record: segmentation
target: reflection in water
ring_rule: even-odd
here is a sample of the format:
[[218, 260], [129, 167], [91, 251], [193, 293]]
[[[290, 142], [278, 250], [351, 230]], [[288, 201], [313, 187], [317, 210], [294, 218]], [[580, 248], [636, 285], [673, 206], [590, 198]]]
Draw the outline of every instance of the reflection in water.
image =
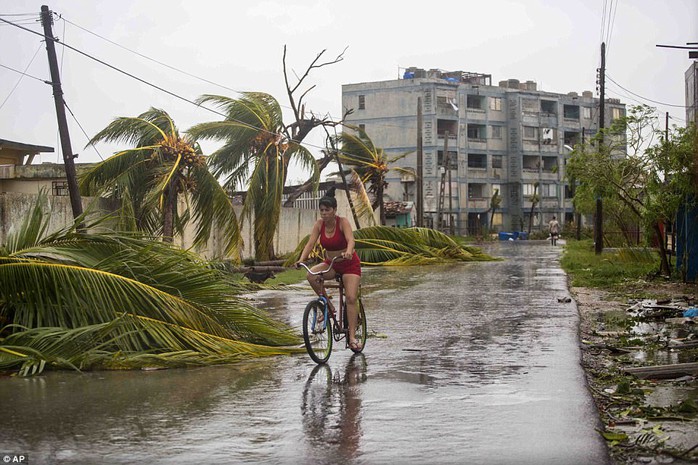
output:
[[315, 447], [329, 445], [329, 455], [338, 454], [341, 459], [351, 459], [357, 456], [362, 435], [361, 422], [361, 394], [358, 386], [367, 379], [366, 371], [367, 367], [364, 355], [360, 353], [352, 356], [348, 361], [344, 370], [337, 370], [333, 373], [331, 368], [325, 364], [317, 365], [310, 374], [304, 388], [301, 405], [303, 427], [307, 441]]
[[[257, 360], [228, 366], [148, 372], [47, 373], [32, 380], [0, 376], [3, 422], [0, 428], [0, 452], [28, 452], [33, 465], [114, 465], [144, 463], [151, 465], [294, 463], [363, 465], [377, 463], [466, 463], [478, 465], [608, 464], [605, 442], [595, 430], [599, 419], [587, 392], [579, 362], [576, 306], [556, 300], [568, 292], [565, 277], [557, 265], [558, 250], [543, 242], [487, 243], [488, 253], [507, 258], [502, 261], [421, 267], [368, 267], [362, 289], [372, 338], [366, 353], [355, 355], [341, 349], [332, 356], [332, 365], [315, 365], [306, 354]], [[297, 286], [282, 291], [262, 290], [249, 298], [295, 329], [301, 327], [302, 313], [312, 293], [309, 287]]]

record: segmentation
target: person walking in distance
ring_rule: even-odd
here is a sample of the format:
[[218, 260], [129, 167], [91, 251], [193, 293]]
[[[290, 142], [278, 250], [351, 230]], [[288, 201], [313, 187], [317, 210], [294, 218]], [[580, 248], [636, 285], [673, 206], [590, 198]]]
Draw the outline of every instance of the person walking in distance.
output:
[[556, 245], [560, 230], [560, 226], [558, 221], [557, 221], [555, 216], [554, 215], [548, 225], [550, 236], [551, 243], [552, 245]]
[[[335, 263], [332, 270], [324, 274], [325, 279], [333, 279], [336, 272], [342, 275], [346, 300], [349, 346], [353, 351], [358, 352], [362, 349], [361, 344], [356, 338], [356, 331], [358, 320], [358, 298], [361, 276], [361, 264], [358, 255], [355, 251], [355, 242], [351, 225], [347, 219], [337, 215], [337, 201], [334, 194], [335, 188], [331, 187], [319, 202], [320, 219], [314, 224], [308, 241], [301, 254], [296, 266], [308, 258], [318, 240], [326, 252], [325, 261], [311, 268], [315, 272], [326, 269], [329, 264], [334, 257], [341, 257]], [[321, 295], [322, 291], [322, 286], [313, 275], [309, 273], [306, 278], [316, 294]]]

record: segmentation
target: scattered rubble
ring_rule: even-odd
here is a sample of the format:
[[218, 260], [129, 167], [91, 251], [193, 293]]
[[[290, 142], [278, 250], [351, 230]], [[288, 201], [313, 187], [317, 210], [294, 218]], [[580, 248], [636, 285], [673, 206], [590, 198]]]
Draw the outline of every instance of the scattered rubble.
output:
[[[606, 440], [614, 463], [625, 465], [671, 463], [680, 465], [698, 462], [698, 318], [688, 310], [696, 307], [695, 286], [678, 285], [669, 299], [666, 286], [655, 289], [657, 297], [652, 299], [620, 299], [603, 290], [584, 288], [572, 288], [580, 316], [580, 337], [582, 344], [582, 360], [591, 392], [598, 408], [603, 429], [600, 433]], [[653, 295], [649, 288], [642, 295]], [[689, 291], [689, 296], [675, 291]]]

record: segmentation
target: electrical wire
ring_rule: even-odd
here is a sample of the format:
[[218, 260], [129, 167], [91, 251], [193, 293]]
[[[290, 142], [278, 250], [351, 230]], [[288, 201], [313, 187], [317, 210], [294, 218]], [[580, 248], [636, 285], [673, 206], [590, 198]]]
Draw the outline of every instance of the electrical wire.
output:
[[118, 47], [152, 62], [156, 63], [167, 68], [202, 81], [233, 92], [240, 93], [242, 92], [224, 85], [193, 74], [160, 61], [145, 55], [139, 52], [126, 47], [116, 42], [89, 30], [65, 18], [61, 15], [58, 17], [65, 22]]
[[669, 107], [682, 108], [686, 109], [686, 105], [678, 105], [661, 102], [651, 99], [635, 93], [627, 89], [614, 80], [613, 80], [611, 76], [606, 73], [606, 77], [612, 82], [619, 87], [625, 91], [641, 99], [657, 104]]
[[65, 100], [63, 101], [64, 105], [80, 128], [87, 139], [89, 143], [94, 149], [102, 161], [104, 161], [104, 159], [101, 154], [98, 150], [96, 146], [92, 143], [90, 138], [70, 108]]
[[[58, 40], [54, 38], [48, 38], [43, 34], [21, 26], [17, 25], [13, 22], [0, 18], [0, 21], [4, 22], [41, 37], [47, 40], [52, 40], [76, 52], [113, 70], [123, 74], [131, 78], [156, 89], [171, 96], [223, 117], [228, 121], [236, 122], [245, 127], [279, 137], [283, 137], [284, 135], [259, 127], [250, 124], [239, 120], [232, 119], [226, 114], [200, 104], [192, 100], [177, 94], [164, 88], [132, 74], [91, 55], [76, 48], [66, 43], [62, 43]], [[323, 151], [326, 148], [306, 141], [305, 146], [315, 148]]]
[[[67, 48], [76, 52], [111, 69], [149, 86], [178, 99], [228, 119], [228, 115], [211, 108], [203, 106], [192, 100], [177, 94], [164, 88], [132, 74], [91, 55], [66, 43], [62, 43], [57, 39], [48, 37], [43, 34], [15, 24], [0, 17], [1, 21], [14, 25], [23, 30], [42, 37], [46, 40], [52, 40]], [[245, 127], [276, 136], [281, 136], [283, 135], [262, 128], [251, 125], [242, 121], [229, 119], [240, 124]]]
[[[21, 82], [24, 76], [29, 76], [26, 72], [33, 62], [42, 46], [40, 44], [39, 46], [31, 59], [25, 68], [24, 72], [20, 72], [21, 76], [20, 77], [12, 89], [7, 96], [0, 105], [1, 110], [5, 104], [17, 88]], [[1, 66], [5, 67], [4, 65], [0, 65]], [[5, 68], [12, 69], [7, 67]], [[39, 78], [34, 78], [37, 79]]]
[[43, 79], [26, 73], [5, 65], [0, 64], [0, 67], [10, 70], [22, 75], [42, 82], [51, 85], [52, 83], [53, 82], [49, 81]]

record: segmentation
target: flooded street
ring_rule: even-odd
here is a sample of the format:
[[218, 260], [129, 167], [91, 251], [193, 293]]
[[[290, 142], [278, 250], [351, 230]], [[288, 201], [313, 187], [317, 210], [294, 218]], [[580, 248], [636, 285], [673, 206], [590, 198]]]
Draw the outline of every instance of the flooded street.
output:
[[[143, 372], [53, 373], [30, 379], [0, 378], [3, 420], [0, 436], [0, 453], [27, 454], [32, 464], [122, 464], [333, 463], [591, 464], [608, 464], [606, 447], [596, 430], [597, 414], [587, 390], [579, 360], [576, 304], [557, 302], [568, 295], [565, 278], [557, 263], [560, 250], [545, 242], [523, 241], [488, 244], [485, 250], [506, 260], [443, 266], [364, 269], [363, 290], [370, 336], [364, 354], [355, 355], [339, 343], [326, 366], [318, 366], [305, 354], [220, 367]], [[309, 287], [291, 291], [265, 291], [254, 296], [257, 303], [300, 329], [303, 308], [312, 295]]]

